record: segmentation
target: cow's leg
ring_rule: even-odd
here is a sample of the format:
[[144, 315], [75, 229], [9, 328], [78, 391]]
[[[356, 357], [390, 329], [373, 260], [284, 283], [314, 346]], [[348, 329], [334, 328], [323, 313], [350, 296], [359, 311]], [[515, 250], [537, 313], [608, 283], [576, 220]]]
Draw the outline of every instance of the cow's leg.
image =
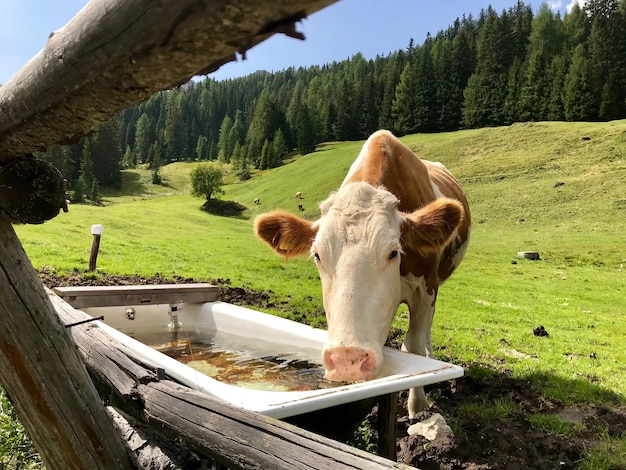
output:
[[[417, 289], [413, 296], [407, 302], [410, 314], [410, 320], [402, 350], [428, 357], [433, 357], [433, 353], [431, 337], [431, 330], [434, 313], [434, 308], [436, 297], [436, 291], [431, 295], [426, 294], [425, 290]], [[428, 408], [429, 406], [423, 387], [415, 387], [410, 389], [408, 402], [409, 418], [413, 418], [417, 412]]]

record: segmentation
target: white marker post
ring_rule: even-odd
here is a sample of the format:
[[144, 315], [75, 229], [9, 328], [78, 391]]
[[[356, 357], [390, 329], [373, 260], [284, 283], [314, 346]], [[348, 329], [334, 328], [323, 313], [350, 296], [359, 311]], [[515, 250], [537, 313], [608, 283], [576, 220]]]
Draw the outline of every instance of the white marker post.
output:
[[100, 239], [103, 232], [103, 224], [95, 224], [91, 226], [91, 232], [93, 236], [91, 251], [89, 260], [89, 264], [88, 271], [94, 271], [96, 268], [96, 262], [98, 254], [100, 243]]

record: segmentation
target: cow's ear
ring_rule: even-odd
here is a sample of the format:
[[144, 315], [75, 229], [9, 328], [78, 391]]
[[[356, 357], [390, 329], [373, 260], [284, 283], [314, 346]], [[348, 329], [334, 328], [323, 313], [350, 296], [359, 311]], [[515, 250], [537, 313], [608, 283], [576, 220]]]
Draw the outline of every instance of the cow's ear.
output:
[[440, 198], [409, 214], [405, 214], [405, 222], [402, 227], [402, 236], [403, 242], [419, 253], [426, 256], [433, 251], [437, 251], [448, 243], [463, 220], [464, 214], [463, 206], [456, 200], [448, 198]]
[[317, 230], [313, 228], [313, 223], [305, 219], [296, 216], [288, 212], [280, 210], [276, 210], [266, 214], [259, 215], [255, 220], [254, 227], [257, 237], [264, 241], [278, 254], [287, 258], [304, 254], [309, 252]]

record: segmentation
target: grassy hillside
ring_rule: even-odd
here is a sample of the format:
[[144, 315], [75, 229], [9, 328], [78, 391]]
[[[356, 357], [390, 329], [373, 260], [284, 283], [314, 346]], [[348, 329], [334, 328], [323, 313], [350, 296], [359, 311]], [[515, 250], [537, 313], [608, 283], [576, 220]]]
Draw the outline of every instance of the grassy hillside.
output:
[[[501, 371], [541, 387], [547, 396], [569, 403], [591, 403], [624, 407], [626, 400], [626, 345], [623, 340], [626, 323], [624, 306], [626, 250], [626, 121], [603, 123], [533, 123], [441, 134], [407, 136], [402, 140], [422, 158], [443, 162], [455, 174], [468, 193], [474, 223], [470, 248], [462, 266], [440, 290], [433, 331], [436, 354], [443, 359], [468, 365], [468, 376], [483, 368]], [[318, 204], [339, 186], [363, 142], [327, 143], [311, 154], [298, 157], [282, 167], [254, 174], [251, 180], [241, 183], [228, 174], [223, 199], [236, 200], [250, 208], [239, 218], [218, 217], [198, 210], [203, 201], [188, 195], [188, 173], [195, 163], [175, 163], [162, 169], [165, 186], [152, 186], [148, 170], [125, 171], [123, 188], [117, 193], [104, 194], [104, 206], [72, 205], [69, 212], [39, 226], [19, 226], [15, 228], [35, 268], [50, 265], [59, 271], [86, 270], [91, 242], [90, 224], [101, 223], [105, 226], [97, 268], [107, 273], [151, 275], [157, 273], [203, 279], [229, 279], [233, 285], [274, 292], [277, 307], [267, 311], [316, 325], [324, 325], [319, 279], [313, 263], [305, 258], [284, 262], [253, 236], [252, 222], [255, 215], [279, 207], [315, 220]], [[518, 249], [540, 251], [541, 261], [516, 260]], [[394, 324], [406, 329], [408, 313], [401, 307]], [[533, 328], [544, 326], [550, 337], [534, 337]], [[605, 466], [587, 468], [616, 468], [626, 464], [622, 458], [615, 467]], [[302, 201], [294, 200], [295, 191], [302, 191]], [[625, 451], [624, 438], [615, 445]], [[297, 204], [302, 203], [306, 211], [298, 212]], [[481, 410], [489, 404], [476, 403]], [[259, 196], [261, 205], [252, 203]]]
[[[605, 341], [617, 340], [617, 326], [626, 327], [621, 299], [626, 285], [623, 269], [626, 259], [624, 236], [626, 229], [626, 122], [606, 123], [534, 123], [440, 134], [407, 136], [402, 140], [423, 158], [440, 161], [451, 169], [468, 193], [474, 222], [471, 246], [463, 265], [441, 291], [437, 317], [439, 341], [452, 341], [459, 336], [444, 332], [489, 324], [496, 340], [507, 333], [507, 323], [500, 318], [513, 313], [527, 329], [540, 324], [557, 329], [563, 326], [589, 336], [588, 329], [602, 327]], [[303, 217], [317, 218], [319, 202], [339, 186], [363, 142], [325, 143], [314, 153], [297, 158], [282, 167], [255, 174], [251, 180], [226, 185], [224, 199], [236, 200], [250, 208], [241, 218], [218, 217], [198, 210], [202, 201], [188, 195], [188, 173], [194, 163], [176, 163], [163, 168], [164, 187], [151, 185], [147, 170], [127, 171], [121, 192], [105, 194], [105, 206], [76, 205], [44, 225], [16, 227], [34, 266], [52, 265], [59, 270], [86, 269], [91, 242], [90, 224], [101, 223], [105, 226], [97, 268], [110, 273], [151, 275], [156, 272], [205, 279], [228, 278], [234, 284], [272, 292], [289, 307], [280, 314], [302, 318], [302, 312], [322, 312], [319, 281], [313, 263], [303, 258], [284, 263], [252, 234], [252, 220], [256, 214], [278, 207], [297, 212], [298, 201], [304, 205]], [[481, 336], [466, 331], [465, 345], [455, 353], [462, 360], [473, 358], [472, 342], [482, 342], [483, 351], [488, 345]], [[513, 261], [518, 249], [540, 251], [541, 262]], [[624, 392], [626, 385], [607, 375], [606, 380]], [[397, 323], [402, 326], [407, 316], [401, 309]], [[519, 347], [534, 348], [533, 338]], [[294, 200], [295, 191], [302, 191], [302, 201]], [[499, 344], [493, 344], [489, 353], [497, 354]], [[256, 206], [251, 202], [259, 196], [262, 204]], [[310, 321], [323, 322], [323, 316]], [[594, 316], [601, 311], [603, 320]]]
[[[451, 169], [468, 192], [474, 225], [470, 250], [460, 269], [441, 290], [437, 318], [436, 342], [456, 342], [458, 331], [466, 328], [463, 348], [454, 352], [462, 360], [474, 358], [474, 343], [491, 354], [498, 354], [500, 336], [508, 334], [508, 315], [513, 313], [516, 330], [544, 324], [547, 329], [564, 327], [587, 337], [591, 328], [601, 328], [605, 341], [617, 340], [617, 326], [626, 327], [621, 300], [626, 284], [623, 268], [625, 263], [626, 195], [622, 182], [626, 179], [626, 122], [606, 123], [536, 123], [442, 134], [406, 136], [403, 141], [423, 158], [440, 161]], [[278, 207], [297, 212], [298, 201], [306, 208], [302, 215], [311, 219], [318, 217], [318, 203], [339, 186], [363, 142], [327, 143], [311, 154], [300, 157], [282, 167], [255, 174], [249, 182], [226, 184], [224, 199], [236, 200], [250, 208], [239, 218], [217, 217], [198, 210], [202, 201], [188, 195], [188, 174], [194, 163], [176, 163], [163, 168], [164, 186], [151, 185], [148, 170], [127, 171], [121, 193], [107, 193], [104, 207], [77, 205], [44, 225], [16, 227], [34, 266], [52, 265], [59, 270], [86, 269], [91, 241], [90, 224], [101, 223], [105, 226], [97, 268], [110, 273], [151, 275], [156, 272], [204, 279], [229, 278], [233, 284], [273, 291], [288, 307], [279, 314], [302, 318], [302, 312], [321, 312], [319, 277], [312, 263], [305, 258], [283, 262], [252, 235], [252, 221], [256, 214]], [[541, 262], [513, 261], [518, 249], [540, 251]], [[477, 323], [489, 326], [496, 343], [484, 342], [484, 335], [471, 334]], [[626, 385], [607, 375], [606, 379], [624, 393]], [[397, 322], [401, 327], [406, 320], [406, 313], [401, 310]], [[518, 347], [534, 349], [533, 338]], [[295, 191], [303, 192], [302, 201], [294, 200]], [[555, 350], [553, 360], [562, 359], [562, 354]], [[251, 202], [259, 196], [262, 204], [256, 206]], [[318, 315], [313, 321], [324, 322]]]

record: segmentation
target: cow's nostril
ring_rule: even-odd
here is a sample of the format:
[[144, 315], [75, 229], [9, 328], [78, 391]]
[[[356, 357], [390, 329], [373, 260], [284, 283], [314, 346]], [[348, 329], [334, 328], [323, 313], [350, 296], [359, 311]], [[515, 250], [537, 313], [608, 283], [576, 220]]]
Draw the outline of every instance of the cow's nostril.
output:
[[369, 372], [375, 369], [376, 367], [376, 359], [374, 355], [367, 353], [364, 358], [363, 362], [361, 364], [361, 370]]
[[335, 362], [333, 359], [333, 353], [327, 350], [328, 351], [324, 351], [323, 356], [323, 363], [326, 369], [326, 370], [330, 370], [335, 369]]

